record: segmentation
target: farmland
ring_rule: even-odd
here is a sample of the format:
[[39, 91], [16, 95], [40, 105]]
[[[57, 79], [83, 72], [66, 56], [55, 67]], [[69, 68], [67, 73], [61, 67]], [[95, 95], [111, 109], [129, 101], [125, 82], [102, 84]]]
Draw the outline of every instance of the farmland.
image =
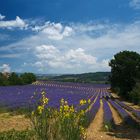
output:
[[[118, 121], [118, 117], [122, 126], [121, 128], [125, 130], [130, 130], [130, 133], [135, 131], [134, 135], [128, 135], [127, 138], [123, 136], [125, 135], [123, 134], [127, 135], [125, 131], [121, 131], [125, 133], [118, 135], [118, 132], [116, 132], [117, 136], [115, 137], [120, 137], [119, 138], [123, 137], [127, 139], [131, 138], [135, 138], [140, 139], [139, 135], [140, 134], [136, 133], [139, 128], [140, 122], [140, 110], [139, 108], [135, 108], [132, 106], [128, 105], [114, 96], [109, 90], [110, 86], [111, 85], [99, 84], [93, 84], [71, 83], [56, 82], [42, 81], [37, 81], [30, 85], [20, 86], [14, 86], [0, 87], [0, 104], [1, 108], [5, 108], [8, 110], [18, 110], [22, 108], [23, 109], [31, 109], [34, 107], [33, 105], [35, 101], [33, 97], [35, 93], [37, 94], [43, 92], [41, 91], [46, 91], [46, 95], [49, 100], [47, 107], [56, 108], [54, 109], [59, 109], [60, 104], [60, 100], [63, 99], [67, 101], [70, 106], [74, 106], [74, 107], [77, 111], [81, 110], [86, 109], [86, 115], [88, 119], [88, 125], [87, 132], [89, 139], [95, 138], [96, 139], [101, 139], [98, 136], [98, 138], [93, 135], [92, 135], [88, 132], [93, 132], [97, 133], [94, 129], [98, 128], [100, 124], [101, 126], [101, 130], [104, 132], [109, 132], [116, 131], [118, 130], [117, 125]], [[91, 101], [89, 103], [79, 107], [78, 105], [81, 100], [84, 100], [89, 101], [87, 100]], [[105, 136], [103, 135], [104, 133], [100, 134], [106, 138], [113, 139], [113, 137]], [[38, 94], [37, 98], [40, 98]], [[96, 125], [96, 121], [97, 123], [99, 125]], [[100, 120], [98, 119], [100, 116]]]

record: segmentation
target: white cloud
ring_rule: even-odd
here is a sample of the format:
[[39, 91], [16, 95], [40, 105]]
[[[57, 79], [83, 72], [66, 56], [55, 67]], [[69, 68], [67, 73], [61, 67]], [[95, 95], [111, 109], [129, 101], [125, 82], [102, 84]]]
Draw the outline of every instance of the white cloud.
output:
[[65, 59], [72, 62], [77, 63], [93, 64], [96, 64], [96, 59], [97, 61], [96, 57], [91, 56], [93, 55], [86, 54], [84, 49], [80, 48], [74, 50], [73, 49], [69, 50], [70, 51], [65, 54]]
[[18, 53], [23, 51], [22, 60], [28, 63], [33, 67], [38, 67], [34, 70], [42, 70], [42, 72], [66, 73], [77, 73], [93, 71], [98, 71], [111, 70], [108, 66], [108, 60], [112, 59], [113, 55], [120, 51], [127, 50], [136, 51], [140, 54], [140, 21], [129, 24], [122, 24], [98, 23], [78, 24], [64, 25], [60, 23], [52, 23], [48, 22], [41, 26], [32, 29], [36, 31], [35, 35], [25, 38], [18, 42], [5, 46], [0, 47], [0, 51], [14, 51]]
[[46, 68], [55, 69], [59, 69], [57, 70], [65, 69], [65, 72], [68, 71], [74, 72], [77, 68], [78, 71], [78, 68], [80, 72], [84, 72], [83, 69], [87, 69], [91, 71], [94, 69], [105, 68], [106, 64], [106, 63], [105, 59], [103, 62], [97, 62], [97, 58], [91, 55], [86, 53], [84, 49], [80, 48], [74, 49], [68, 49], [65, 53], [64, 51], [62, 55], [62, 52], [55, 47], [51, 45], [41, 45], [36, 47], [35, 54], [38, 59], [38, 61], [34, 64], [32, 65], [40, 69], [40, 71], [45, 69], [46, 66]]
[[2, 20], [6, 17], [4, 15], [0, 14], [0, 20]]
[[43, 35], [48, 37], [49, 39], [54, 40], [61, 40], [65, 37], [66, 37], [70, 36], [73, 32], [72, 28], [68, 26], [64, 26], [60, 23], [54, 23], [46, 22], [45, 25], [41, 26], [36, 26], [33, 28], [32, 29], [33, 31], [37, 31], [43, 34]]
[[10, 68], [9, 64], [2, 64], [4, 65], [0, 66], [0, 71], [4, 72], [8, 72], [8, 74], [11, 70], [11, 66]]
[[20, 54], [0, 54], [0, 58], [16, 58], [20, 56]]
[[131, 7], [137, 10], [139, 10], [140, 8], [140, 0], [131, 0], [129, 4], [130, 6]]
[[22, 28], [27, 28], [28, 25], [26, 24], [24, 20], [17, 16], [15, 20], [3, 21], [4, 20], [0, 21], [0, 28], [5, 28], [10, 29], [17, 28], [24, 29]]

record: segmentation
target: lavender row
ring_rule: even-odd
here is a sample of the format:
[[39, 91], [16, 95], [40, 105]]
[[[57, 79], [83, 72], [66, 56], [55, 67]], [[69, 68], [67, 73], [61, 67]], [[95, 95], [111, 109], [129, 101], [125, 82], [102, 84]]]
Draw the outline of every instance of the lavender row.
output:
[[118, 100], [115, 100], [120, 106], [127, 110], [132, 112], [136, 117], [140, 119], [140, 111], [138, 110], [136, 110], [132, 108], [129, 106], [128, 106], [124, 103]]
[[88, 126], [90, 123], [95, 117], [100, 107], [100, 96], [97, 96], [95, 103], [93, 104], [91, 108], [87, 113], [87, 115], [86, 113], [88, 120], [88, 124], [87, 122]]
[[[106, 90], [104, 87], [105, 86], [99, 88], [98, 89], [96, 85], [95, 88], [93, 84], [92, 89], [94, 90], [90, 90], [90, 87], [87, 86], [87, 88], [83, 90], [81, 85], [81, 88], [73, 88], [60, 86], [60, 84], [56, 85], [50, 86], [49, 85], [41, 86], [36, 85], [18, 86], [0, 87], [0, 105], [11, 108], [15, 108], [17, 105], [17, 108], [21, 106], [28, 106], [31, 99], [34, 94], [34, 92], [39, 93], [43, 90], [45, 90], [47, 93], [47, 97], [50, 99], [49, 104], [51, 107], [55, 107], [59, 106], [60, 102], [61, 99], [63, 98], [68, 101], [69, 104], [75, 106], [80, 103], [78, 102], [82, 99], [86, 99], [86, 100], [92, 97], [92, 96], [96, 96], [99, 95]], [[64, 82], [63, 85], [65, 85]], [[74, 86], [74, 84], [71, 85]], [[93, 99], [94, 101], [94, 98]]]
[[106, 100], [104, 99], [102, 99], [103, 105], [104, 116], [103, 114], [104, 125], [110, 126], [111, 127], [114, 123], [114, 122], [111, 110]]
[[109, 101], [113, 107], [117, 110], [122, 119], [123, 119], [124, 123], [134, 126], [138, 126], [139, 125], [127, 112], [118, 104], [114, 101], [110, 99], [109, 100]]

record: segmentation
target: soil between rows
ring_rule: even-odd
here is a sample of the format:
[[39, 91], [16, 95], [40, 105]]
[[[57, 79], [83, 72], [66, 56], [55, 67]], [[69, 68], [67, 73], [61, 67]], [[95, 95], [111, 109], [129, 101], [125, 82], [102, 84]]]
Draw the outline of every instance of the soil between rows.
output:
[[[115, 123], [115, 129], [111, 132], [105, 132], [103, 129], [103, 104], [101, 100], [100, 102], [100, 106], [99, 110], [96, 115], [94, 119], [91, 123], [87, 130], [87, 140], [140, 140], [140, 133], [137, 129], [129, 127], [123, 124], [123, 120], [120, 117], [116, 110], [109, 104]], [[30, 120], [23, 115], [12, 115], [9, 113], [1, 113], [0, 116], [0, 132], [12, 130], [10, 129], [20, 130], [18, 131], [24, 130], [28, 128], [30, 129], [31, 128], [31, 124]]]

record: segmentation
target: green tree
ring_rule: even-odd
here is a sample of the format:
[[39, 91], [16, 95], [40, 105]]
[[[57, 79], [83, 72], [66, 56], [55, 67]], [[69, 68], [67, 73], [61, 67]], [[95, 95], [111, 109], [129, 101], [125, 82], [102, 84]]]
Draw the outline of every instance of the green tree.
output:
[[0, 72], [0, 86], [5, 86], [9, 85], [9, 82], [7, 77], [5, 76], [4, 75], [4, 74]]
[[140, 79], [140, 55], [138, 53], [130, 51], [122, 51], [124, 52], [120, 52], [113, 56], [115, 57], [110, 61], [109, 65], [111, 68], [111, 73], [110, 80], [112, 89], [113, 89], [118, 92], [121, 96], [127, 99], [129, 98], [129, 92], [132, 91], [132, 90], [136, 84], [136, 80], [139, 79]]
[[20, 78], [16, 73], [12, 72], [9, 77], [8, 80], [10, 85], [21, 85], [22, 83], [21, 79]]
[[4, 84], [4, 78], [2, 73], [0, 73], [0, 86], [3, 86]]
[[130, 99], [133, 103], [138, 104], [140, 105], [140, 83], [136, 83], [136, 85], [133, 89], [129, 94]]
[[32, 73], [25, 73], [20, 76], [22, 80], [23, 84], [30, 84], [35, 81], [36, 81], [36, 76]]

